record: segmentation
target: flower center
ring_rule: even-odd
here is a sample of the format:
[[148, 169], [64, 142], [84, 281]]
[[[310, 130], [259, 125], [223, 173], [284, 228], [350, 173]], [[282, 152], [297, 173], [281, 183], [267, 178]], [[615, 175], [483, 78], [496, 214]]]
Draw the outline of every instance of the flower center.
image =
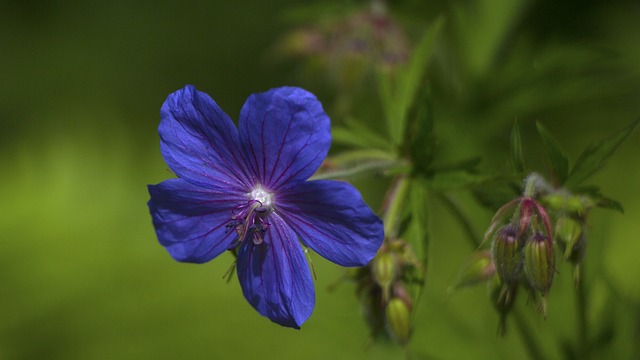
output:
[[273, 196], [262, 188], [259, 184], [252, 192], [248, 194], [251, 199], [260, 203], [261, 210], [271, 210], [272, 206], [272, 200]]
[[261, 186], [257, 186], [254, 190], [247, 194], [248, 201], [234, 208], [232, 217], [226, 225], [227, 231], [234, 229], [237, 233], [239, 237], [236, 246], [241, 243], [247, 238], [251, 238], [254, 244], [258, 245], [262, 243], [264, 239], [264, 235], [268, 229], [270, 224], [267, 221], [267, 217], [273, 208], [273, 195], [264, 190]]

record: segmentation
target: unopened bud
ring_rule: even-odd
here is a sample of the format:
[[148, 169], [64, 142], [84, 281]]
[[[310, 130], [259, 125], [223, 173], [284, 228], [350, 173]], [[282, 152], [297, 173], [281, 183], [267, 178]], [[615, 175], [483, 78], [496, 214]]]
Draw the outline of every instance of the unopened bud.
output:
[[395, 262], [394, 257], [391, 253], [385, 252], [377, 255], [374, 260], [372, 269], [374, 278], [377, 284], [379, 285], [383, 292], [383, 301], [386, 301], [389, 297], [389, 292], [392, 284], [396, 276], [396, 266]]
[[592, 200], [585, 196], [581, 196], [564, 193], [556, 193], [545, 196], [542, 200], [545, 205], [555, 210], [570, 213], [582, 215], [584, 214], [594, 205]]
[[584, 214], [587, 208], [587, 205], [582, 197], [576, 196], [571, 196], [566, 199], [565, 209], [566, 211], [578, 214]]
[[411, 332], [411, 325], [410, 321], [411, 315], [411, 310], [404, 301], [399, 298], [392, 298], [387, 305], [385, 310], [387, 328], [390, 335], [399, 343], [404, 345], [408, 342]]
[[454, 289], [473, 285], [490, 279], [496, 273], [496, 267], [492, 260], [490, 251], [479, 251], [472, 254], [461, 269], [456, 283]]
[[584, 236], [581, 223], [573, 218], [565, 217], [560, 217], [556, 222], [556, 238], [558, 239], [559, 243], [564, 249], [564, 260], [575, 263], [579, 262], [582, 258], [584, 246]]
[[560, 210], [564, 210], [566, 198], [565, 196], [558, 194], [552, 194], [545, 196], [542, 198], [542, 202], [548, 207], [552, 209], [560, 211]]
[[551, 245], [548, 237], [539, 232], [528, 239], [524, 247], [524, 261], [525, 273], [530, 284], [533, 288], [539, 291], [543, 294], [547, 293], [551, 287], [554, 273], [554, 263]]
[[497, 231], [492, 243], [491, 253], [496, 270], [502, 283], [510, 283], [519, 280], [522, 267], [522, 258], [516, 230], [515, 226], [511, 225], [506, 225]]

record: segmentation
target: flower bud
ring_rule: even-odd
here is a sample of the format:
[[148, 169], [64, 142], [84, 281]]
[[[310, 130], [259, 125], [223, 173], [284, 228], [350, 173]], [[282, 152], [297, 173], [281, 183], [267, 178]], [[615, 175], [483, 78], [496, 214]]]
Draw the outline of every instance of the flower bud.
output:
[[570, 213], [581, 215], [587, 213], [590, 208], [594, 206], [594, 202], [588, 197], [583, 195], [575, 195], [567, 193], [556, 193], [545, 196], [542, 200], [545, 204], [547, 206], [555, 210]]
[[473, 285], [490, 279], [496, 273], [496, 267], [492, 260], [490, 251], [479, 251], [472, 254], [461, 269], [456, 283], [454, 289]]
[[526, 275], [531, 287], [539, 291], [544, 295], [548, 292], [552, 284], [554, 270], [554, 263], [551, 245], [549, 238], [541, 233], [537, 233], [528, 239], [524, 247], [524, 266]]
[[583, 201], [583, 198], [578, 196], [570, 196], [566, 199], [565, 208], [566, 211], [578, 214], [584, 214], [587, 208], [587, 206], [586, 201]]
[[389, 297], [389, 292], [392, 284], [396, 276], [396, 266], [394, 256], [388, 252], [378, 253], [374, 260], [372, 268], [373, 276], [376, 282], [382, 290], [383, 301], [386, 301]]
[[511, 225], [506, 225], [497, 231], [492, 243], [491, 253], [496, 270], [503, 284], [518, 281], [522, 267], [522, 258], [516, 230], [515, 226]]
[[548, 195], [543, 197], [542, 200], [545, 205], [550, 208], [558, 211], [563, 210], [564, 210], [565, 202], [565, 196], [558, 194], [550, 194]]
[[565, 261], [569, 261], [577, 264], [582, 258], [584, 251], [584, 236], [581, 223], [573, 218], [565, 217], [560, 217], [556, 222], [555, 233], [560, 245], [564, 248], [564, 257]]
[[408, 305], [400, 298], [392, 298], [387, 305], [385, 310], [387, 329], [392, 338], [401, 344], [405, 345], [408, 341], [411, 333], [411, 324], [410, 319], [411, 315], [411, 311]]

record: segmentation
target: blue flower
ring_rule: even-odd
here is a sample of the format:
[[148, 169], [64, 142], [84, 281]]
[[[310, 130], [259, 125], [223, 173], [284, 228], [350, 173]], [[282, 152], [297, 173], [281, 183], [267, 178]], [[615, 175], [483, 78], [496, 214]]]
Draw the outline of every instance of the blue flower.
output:
[[162, 155], [168, 165], [178, 177], [148, 187], [151, 199], [148, 203], [158, 239], [174, 259], [185, 262], [204, 263], [231, 249], [237, 250], [237, 273], [245, 298], [262, 315], [283, 326], [299, 328], [312, 313], [315, 302], [314, 286], [301, 242], [328, 260], [343, 266], [363, 266], [371, 260], [382, 243], [383, 235], [382, 222], [363, 201], [358, 191], [348, 183], [328, 180], [307, 181], [326, 157], [331, 143], [330, 121], [318, 100], [310, 92], [294, 87], [282, 87], [249, 96], [241, 110], [238, 128], [208, 95], [189, 85], [169, 95], [162, 107], [159, 129]]

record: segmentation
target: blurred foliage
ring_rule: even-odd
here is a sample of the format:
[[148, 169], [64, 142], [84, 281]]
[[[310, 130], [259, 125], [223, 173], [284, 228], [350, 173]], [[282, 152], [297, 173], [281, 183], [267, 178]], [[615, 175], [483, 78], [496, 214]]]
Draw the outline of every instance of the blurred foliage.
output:
[[[583, 147], [625, 126], [640, 115], [640, 46], [639, 8], [634, 1], [438, 1], [398, 0], [386, 2], [387, 37], [371, 37], [370, 2], [338, 0], [322, 1], [169, 2], [7, 0], [0, 2], [0, 160], [4, 171], [0, 181], [0, 226], [3, 248], [0, 252], [0, 359], [287, 358], [385, 359], [404, 356], [403, 350], [390, 345], [364, 346], [368, 335], [353, 286], [343, 285], [326, 292], [343, 271], [312, 254], [317, 276], [317, 304], [313, 315], [300, 332], [282, 328], [257, 315], [244, 299], [236, 283], [221, 280], [233, 258], [227, 255], [201, 266], [174, 263], [156, 241], [147, 208], [146, 184], [159, 182], [170, 175], [160, 156], [157, 131], [159, 106], [169, 93], [190, 82], [207, 92], [235, 119], [247, 95], [281, 85], [299, 85], [317, 94], [335, 123], [333, 153], [338, 154], [360, 141], [337, 129], [366, 129], [365, 148], [391, 148], [433, 160], [418, 169], [429, 176], [451, 166], [497, 175], [507, 174], [510, 155], [512, 123], [517, 119], [526, 168], [562, 169], [565, 160], [573, 166], [584, 162]], [[446, 200], [428, 199], [427, 205], [413, 204], [430, 215], [424, 227], [409, 226], [413, 233], [429, 228], [428, 277], [414, 315], [411, 348], [416, 359], [522, 358], [528, 345], [512, 331], [500, 339], [493, 331], [499, 320], [481, 287], [447, 295], [471, 249], [466, 238], [485, 230], [492, 213], [476, 203], [471, 192], [458, 191], [454, 179], [464, 184], [473, 181], [451, 176], [428, 178]], [[602, 343], [594, 358], [636, 359], [640, 354], [640, 274], [635, 271], [640, 247], [635, 239], [640, 231], [639, 167], [635, 166], [640, 146], [636, 132], [607, 161], [606, 169], [588, 180], [624, 205], [624, 214], [594, 210], [588, 226], [590, 241], [583, 268], [593, 343]], [[415, 97], [429, 97], [426, 115], [408, 104], [392, 103], [410, 116], [425, 116], [411, 144], [400, 144], [388, 129], [389, 107], [378, 90], [379, 73], [399, 64], [378, 63], [382, 48], [410, 52], [439, 20], [441, 24]], [[522, 296], [517, 304], [521, 309], [507, 326], [523, 323], [535, 332], [541, 352], [552, 359], [571, 354], [575, 316], [571, 269], [561, 264], [550, 295], [547, 320], [535, 317]], [[380, 207], [386, 180], [376, 174], [354, 180], [371, 206]], [[306, 46], [300, 34], [322, 35], [325, 47], [314, 53], [292, 52], [291, 34]], [[517, 190], [485, 181], [476, 185], [493, 191], [484, 204], [495, 207]], [[465, 227], [450, 213], [453, 208], [465, 207]], [[374, 44], [349, 54], [350, 40]], [[420, 137], [432, 128], [438, 139]]]

